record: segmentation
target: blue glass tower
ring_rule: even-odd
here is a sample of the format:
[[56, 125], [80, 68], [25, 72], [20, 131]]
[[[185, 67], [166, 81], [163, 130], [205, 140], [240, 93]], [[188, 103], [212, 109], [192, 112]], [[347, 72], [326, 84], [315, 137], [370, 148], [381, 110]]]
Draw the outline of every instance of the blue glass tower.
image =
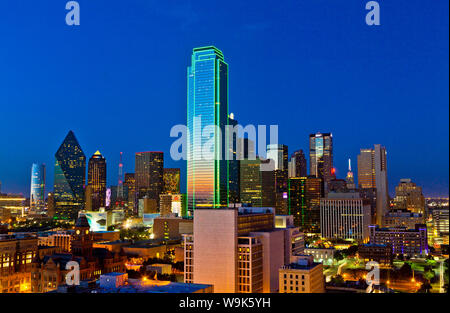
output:
[[[187, 153], [187, 196], [188, 208], [190, 212], [197, 207], [204, 207], [217, 208], [223, 206], [228, 206], [228, 163], [225, 159], [225, 143], [228, 142], [225, 133], [225, 127], [228, 123], [228, 65], [224, 60], [223, 52], [213, 46], [194, 48], [190, 65], [188, 69], [188, 96], [187, 125], [189, 131]], [[215, 130], [210, 137], [202, 136], [202, 132], [206, 127], [214, 127]], [[213, 139], [213, 144], [209, 150], [214, 157], [205, 157], [205, 148]]]
[[30, 201], [30, 211], [35, 213], [42, 210], [45, 206], [45, 165], [41, 164], [33, 163], [31, 171], [31, 178]]

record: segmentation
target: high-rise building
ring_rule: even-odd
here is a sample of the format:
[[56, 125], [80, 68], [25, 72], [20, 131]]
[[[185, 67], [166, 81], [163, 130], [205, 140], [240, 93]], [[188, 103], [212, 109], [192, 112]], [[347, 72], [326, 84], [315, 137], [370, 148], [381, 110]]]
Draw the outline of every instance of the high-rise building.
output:
[[323, 183], [321, 178], [317, 178], [313, 176], [308, 176], [305, 183], [305, 187], [306, 209], [304, 225], [301, 231], [312, 233], [320, 233], [320, 200], [324, 194], [323, 187]]
[[369, 236], [370, 214], [370, 204], [360, 197], [359, 193], [353, 192], [339, 193], [331, 192], [327, 194], [327, 198], [322, 198], [320, 202], [320, 221], [321, 237], [329, 239], [353, 239], [362, 242], [366, 242]]
[[293, 216], [294, 220], [294, 225], [301, 228], [301, 229], [305, 229], [306, 221], [307, 206], [306, 197], [306, 177], [293, 177], [289, 179], [289, 196], [288, 194], [289, 204], [288, 206], [289, 210], [288, 214]]
[[274, 170], [275, 180], [275, 199], [276, 199], [275, 203], [276, 215], [288, 215], [288, 191], [289, 193], [288, 186], [288, 170]]
[[237, 138], [237, 154], [238, 160], [248, 159], [252, 160], [256, 159], [255, 145], [254, 141], [248, 138]]
[[77, 215], [77, 212], [82, 208], [84, 201], [84, 193], [86, 166], [86, 158], [84, 153], [73, 132], [70, 130], [55, 155], [54, 184], [54, 196], [56, 212], [59, 215], [69, 216], [74, 219]]
[[290, 177], [306, 177], [307, 175], [307, 164], [306, 160], [305, 155], [302, 149], [299, 150], [294, 152], [291, 156], [291, 161], [290, 161], [292, 165], [291, 173]]
[[349, 165], [347, 174], [346, 179], [346, 184], [347, 189], [348, 189], [352, 190], [356, 188], [355, 182], [354, 181], [354, 177], [353, 173], [351, 169], [351, 159], [349, 159]]
[[[197, 208], [194, 212], [194, 220], [193, 235], [184, 235], [185, 259], [184, 279], [186, 283], [206, 283], [214, 285], [214, 292], [221, 293], [238, 293], [277, 292], [279, 285], [279, 278], [278, 271], [280, 267], [287, 263], [286, 256], [295, 253], [300, 248], [292, 243], [296, 241], [292, 238], [302, 239], [302, 234], [290, 228], [276, 228], [274, 224], [275, 218], [273, 208], [223, 208], [214, 210]], [[285, 249], [292, 249], [291, 253], [286, 253]]]
[[[238, 135], [235, 131], [228, 137], [229, 143], [229, 148], [228, 146], [229, 151], [232, 156], [229, 161], [229, 170], [228, 168], [229, 176], [229, 203], [240, 203], [240, 166], [238, 156]], [[229, 125], [234, 128], [238, 125], [238, 121], [234, 118], [234, 114], [230, 112], [229, 119]]]
[[33, 163], [31, 173], [31, 181], [30, 204], [30, 211], [35, 213], [44, 209], [45, 205], [45, 180], [46, 176], [45, 169], [45, 164], [39, 164]]
[[136, 198], [135, 175], [134, 173], [125, 173], [124, 178], [124, 188], [128, 190], [127, 205], [129, 210], [130, 210], [135, 213], [137, 212], [135, 210], [136, 206], [135, 202]]
[[135, 154], [135, 185], [139, 200], [145, 196], [155, 200], [159, 203], [159, 196], [163, 191], [164, 182], [163, 178], [164, 168], [164, 157], [163, 152], [139, 152]]
[[399, 185], [395, 189], [394, 207], [397, 209], [405, 209], [410, 211], [414, 213], [418, 213], [425, 214], [425, 199], [422, 193], [422, 188], [411, 181], [411, 179], [401, 179]]
[[322, 179], [325, 187], [330, 180], [334, 178], [333, 167], [333, 138], [331, 133], [317, 133], [309, 135], [310, 159], [310, 175], [317, 177]]
[[179, 194], [180, 192], [180, 169], [178, 168], [164, 168], [163, 174], [164, 186], [163, 193], [168, 194]]
[[271, 144], [267, 145], [267, 159], [271, 159], [275, 161], [274, 167], [275, 165], [274, 170], [288, 170], [288, 146], [281, 144]]
[[378, 144], [376, 144], [373, 149], [361, 149], [358, 158], [358, 185], [360, 189], [372, 188], [376, 188], [376, 215], [375, 220], [378, 225], [382, 226], [384, 215], [387, 213], [389, 197], [388, 191], [387, 168], [387, 155], [385, 147]]
[[249, 204], [253, 206], [261, 207], [262, 202], [262, 173], [264, 173], [260, 170], [261, 164], [260, 158], [255, 160], [240, 160], [240, 195], [241, 203], [245, 204]]
[[[228, 125], [228, 66], [221, 51], [214, 46], [193, 48], [191, 64], [188, 68], [188, 110], [187, 125], [189, 132], [187, 143], [187, 194], [189, 211], [201, 207], [217, 208], [228, 205], [228, 163], [224, 155], [227, 150], [225, 147], [229, 142], [225, 133], [226, 125]], [[202, 136], [202, 130], [214, 128], [213, 139]]]
[[100, 207], [105, 207], [106, 193], [106, 183], [107, 171], [106, 160], [99, 151], [96, 151], [89, 160], [88, 165], [88, 185], [90, 189], [90, 199], [87, 199], [87, 201], [91, 202], [91, 211], [98, 211]]

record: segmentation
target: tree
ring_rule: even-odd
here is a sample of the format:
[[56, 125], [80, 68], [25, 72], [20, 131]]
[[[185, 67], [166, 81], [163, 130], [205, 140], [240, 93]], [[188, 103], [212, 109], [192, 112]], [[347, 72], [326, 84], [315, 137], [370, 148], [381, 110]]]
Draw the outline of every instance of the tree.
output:
[[334, 259], [338, 261], [343, 260], [344, 257], [341, 251], [336, 251], [334, 254]]

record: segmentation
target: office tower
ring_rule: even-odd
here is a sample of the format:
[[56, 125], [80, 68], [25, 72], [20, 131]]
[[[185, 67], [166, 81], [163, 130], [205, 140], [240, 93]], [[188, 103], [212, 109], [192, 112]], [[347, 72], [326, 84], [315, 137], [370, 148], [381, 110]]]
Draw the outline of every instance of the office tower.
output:
[[325, 293], [325, 282], [322, 263], [314, 262], [313, 256], [308, 255], [298, 256], [297, 261], [284, 266], [279, 269], [279, 293]]
[[179, 194], [180, 192], [180, 169], [178, 168], [164, 168], [163, 173], [163, 178], [164, 184], [163, 193], [168, 194]]
[[[227, 151], [225, 147], [228, 143], [225, 128], [228, 123], [228, 66], [221, 51], [211, 45], [207, 47], [194, 48], [192, 53], [191, 64], [188, 68], [188, 110], [187, 125], [189, 132], [187, 143], [187, 188], [188, 206], [190, 211], [200, 207], [217, 208], [223, 206], [228, 206], [228, 163], [224, 156]], [[215, 129], [212, 139], [200, 135], [206, 127]], [[213, 146], [209, 145], [213, 139]], [[206, 147], [210, 147], [209, 152]]]
[[140, 199], [146, 196], [159, 202], [159, 195], [162, 193], [164, 184], [163, 178], [164, 166], [164, 157], [163, 152], [139, 152], [135, 154], [135, 181], [136, 191], [138, 194], [138, 198]]
[[361, 198], [365, 199], [370, 203], [371, 211], [371, 224], [376, 224], [377, 198], [377, 189], [375, 188], [358, 188]]
[[425, 214], [425, 199], [422, 193], [422, 188], [418, 186], [409, 179], [401, 179], [399, 185], [395, 189], [394, 207], [397, 209], [405, 209], [410, 211], [414, 213], [418, 213]]
[[306, 177], [294, 177], [289, 179], [289, 183], [288, 187], [289, 193], [288, 197], [289, 201], [289, 205], [288, 206], [289, 210], [288, 214], [293, 216], [294, 221], [294, 225], [301, 228], [301, 229], [305, 229], [306, 221], [307, 206], [306, 197]]
[[248, 159], [252, 160], [256, 159], [255, 145], [254, 141], [248, 138], [237, 138], [237, 154], [238, 160]]
[[443, 245], [441, 244], [448, 245], [449, 243], [449, 208], [436, 208], [438, 209], [433, 209], [432, 214], [432, 226], [434, 241], [439, 245]]
[[291, 154], [292, 170], [292, 176], [289, 177], [307, 177], [307, 165], [305, 155], [302, 149], [298, 150]]
[[262, 203], [262, 173], [264, 173], [260, 170], [261, 162], [260, 158], [255, 160], [240, 160], [240, 193], [241, 203], [253, 206], [261, 207]]
[[311, 176], [308, 176], [305, 183], [305, 190], [306, 206], [305, 221], [302, 230], [309, 233], [320, 233], [320, 198], [324, 195], [322, 179]]
[[405, 209], [395, 209], [391, 210], [386, 214], [384, 224], [385, 227], [401, 227], [414, 228], [416, 224], [424, 224], [425, 222], [424, 215], [420, 213], [414, 213]]
[[427, 226], [423, 224], [417, 224], [414, 229], [409, 229], [405, 227], [385, 228], [381, 228], [377, 225], [370, 225], [369, 230], [370, 244], [387, 244], [391, 246], [394, 254], [397, 255], [401, 254], [406, 257], [423, 257], [428, 254]]
[[329, 192], [326, 198], [320, 199], [320, 223], [321, 237], [329, 239], [353, 239], [362, 242], [366, 242], [369, 236], [370, 214], [370, 204], [360, 197], [359, 193], [353, 192], [341, 193]]
[[[240, 168], [238, 156], [238, 137], [237, 139], [238, 134], [235, 132], [233, 132], [232, 135], [228, 136], [229, 144], [228, 150], [232, 157], [229, 161], [229, 203], [240, 203], [240, 181], [239, 183], [240, 175]], [[234, 114], [230, 112], [229, 119], [229, 125], [234, 128], [238, 125], [238, 121], [234, 118]]]
[[288, 215], [288, 170], [274, 170], [275, 180], [275, 197], [276, 201], [275, 203], [276, 215]]
[[353, 173], [351, 169], [351, 159], [349, 159], [349, 163], [348, 172], [346, 177], [346, 181], [347, 189], [348, 189], [352, 190], [356, 188], [355, 182], [354, 181], [354, 177]]
[[128, 208], [131, 212], [136, 213], [135, 210], [136, 206], [135, 202], [136, 198], [135, 192], [136, 194], [135, 181], [135, 174], [133, 173], [125, 173], [124, 178], [124, 186], [128, 191], [128, 195], [127, 199], [128, 203], [127, 204]]
[[[290, 233], [284, 228], [274, 228], [274, 213], [272, 208], [260, 208], [242, 207], [240, 208], [225, 208], [214, 210], [197, 208], [194, 212], [194, 220], [193, 235], [184, 235], [185, 257], [185, 266], [184, 277], [186, 283], [206, 283], [214, 285], [214, 292], [220, 293], [277, 292], [279, 285], [278, 269], [285, 264], [285, 241], [292, 242], [292, 238], [286, 238]], [[292, 232], [296, 238], [298, 232]], [[288, 250], [297, 248], [289, 246]]]
[[[265, 207], [275, 207], [276, 205], [276, 190], [275, 171], [261, 171], [261, 184], [262, 202], [262, 206]], [[261, 163], [266, 163], [269, 161], [267, 160], [261, 160]]]
[[267, 145], [267, 159], [271, 159], [275, 162], [274, 167], [275, 165], [274, 170], [288, 170], [288, 146], [280, 144], [271, 144]]
[[54, 194], [56, 213], [59, 215], [69, 216], [71, 218], [76, 218], [78, 210], [82, 208], [84, 201], [84, 191], [86, 167], [86, 157], [73, 132], [70, 130], [55, 155], [54, 186]]
[[31, 171], [31, 181], [30, 204], [30, 211], [35, 213], [44, 209], [45, 205], [45, 164], [39, 164], [33, 163]]
[[334, 177], [333, 168], [333, 139], [331, 133], [317, 133], [309, 135], [310, 155], [310, 175], [317, 177], [322, 179], [325, 187], [328, 182]]
[[89, 160], [88, 165], [88, 185], [90, 188], [90, 201], [92, 205], [90, 211], [98, 211], [100, 207], [105, 207], [106, 193], [106, 178], [107, 174], [106, 170], [107, 168], [106, 164], [106, 160], [99, 151], [96, 151]]
[[372, 188], [376, 188], [376, 217], [375, 215], [376, 224], [382, 226], [384, 215], [387, 213], [389, 197], [388, 191], [387, 168], [386, 148], [378, 144], [376, 144], [373, 149], [361, 149], [358, 158], [358, 184], [360, 189]]

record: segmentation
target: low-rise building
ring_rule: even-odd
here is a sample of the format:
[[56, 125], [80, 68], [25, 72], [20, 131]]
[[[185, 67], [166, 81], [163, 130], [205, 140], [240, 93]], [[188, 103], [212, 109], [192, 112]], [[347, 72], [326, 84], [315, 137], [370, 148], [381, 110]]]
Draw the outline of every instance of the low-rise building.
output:
[[371, 244], [386, 245], [390, 245], [392, 248], [393, 255], [402, 255], [412, 257], [428, 255], [427, 228], [425, 224], [417, 224], [414, 229], [408, 229], [405, 227], [381, 228], [377, 225], [369, 225], [370, 242]]
[[313, 248], [309, 247], [304, 249], [304, 254], [308, 255], [312, 255], [315, 262], [317, 262], [325, 264], [325, 265], [334, 263], [333, 262], [334, 256], [334, 254], [336, 250], [335, 248]]
[[147, 278], [139, 279], [129, 279], [127, 273], [115, 272], [102, 275], [97, 281], [82, 281], [79, 286], [71, 286], [63, 285], [59, 286], [55, 293], [212, 293], [214, 289], [212, 285], [204, 284], [191, 284], [166, 281], [152, 280]]
[[37, 254], [38, 248], [37, 244], [38, 240], [36, 236], [28, 235], [0, 235], [0, 293], [22, 293], [31, 291], [31, 264], [33, 259]]
[[392, 266], [393, 256], [392, 248], [390, 244], [375, 244], [369, 243], [371, 244], [363, 244], [358, 246], [358, 251], [357, 253], [359, 258], [363, 260], [366, 263], [372, 261], [377, 261], [380, 265], [385, 266]]
[[323, 271], [323, 265], [313, 261], [313, 256], [307, 255], [300, 255], [296, 262], [286, 265], [279, 269], [279, 293], [325, 293], [325, 285]]

